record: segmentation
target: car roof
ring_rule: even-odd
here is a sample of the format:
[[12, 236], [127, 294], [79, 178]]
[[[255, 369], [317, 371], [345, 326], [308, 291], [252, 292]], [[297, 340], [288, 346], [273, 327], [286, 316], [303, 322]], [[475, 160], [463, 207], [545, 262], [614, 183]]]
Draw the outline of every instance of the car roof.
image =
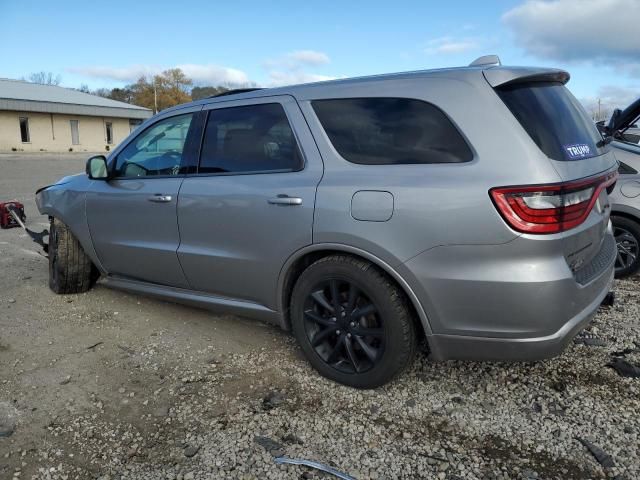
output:
[[495, 87], [516, 81], [538, 80], [542, 78], [565, 83], [569, 80], [569, 74], [565, 71], [557, 69], [535, 67], [503, 66], [495, 63], [485, 64], [474, 64], [469, 66], [433, 69], [374, 75], [339, 79], [269, 88], [241, 89], [237, 93], [227, 92], [223, 95], [214, 96], [173, 107], [162, 112], [166, 113], [188, 107], [226, 102], [234, 100], [242, 100], [282, 95], [290, 95], [302, 100], [311, 98], [316, 94], [332, 90], [338, 91], [343, 87], [350, 87], [356, 85], [368, 85], [375, 83], [398, 81], [411, 79], [444, 78], [471, 81], [487, 81], [491, 86]]

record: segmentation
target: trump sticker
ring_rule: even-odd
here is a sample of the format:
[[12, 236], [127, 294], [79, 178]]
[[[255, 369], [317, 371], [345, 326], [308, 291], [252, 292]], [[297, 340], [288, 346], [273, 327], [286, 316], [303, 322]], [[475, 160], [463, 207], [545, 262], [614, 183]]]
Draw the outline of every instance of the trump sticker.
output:
[[573, 144], [571, 145], [567, 145], [563, 146], [565, 153], [570, 160], [573, 160], [585, 158], [591, 156], [591, 149], [589, 145], [585, 144]]

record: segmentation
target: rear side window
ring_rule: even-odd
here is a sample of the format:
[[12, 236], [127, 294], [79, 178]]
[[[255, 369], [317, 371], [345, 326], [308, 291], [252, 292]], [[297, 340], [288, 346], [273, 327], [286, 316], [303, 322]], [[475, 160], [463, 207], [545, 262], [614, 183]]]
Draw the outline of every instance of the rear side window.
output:
[[575, 98], [561, 83], [549, 82], [538, 82], [511, 85], [497, 89], [497, 93], [542, 152], [552, 159], [562, 161], [579, 160], [603, 154], [608, 150], [601, 142], [602, 138], [593, 122], [586, 114]]
[[201, 153], [199, 173], [255, 173], [296, 171], [302, 169], [302, 161], [295, 138], [282, 105], [275, 103], [217, 109], [210, 111], [206, 126]]
[[343, 158], [352, 163], [373, 165], [455, 163], [470, 161], [473, 155], [462, 135], [442, 111], [433, 105], [420, 100], [400, 98], [350, 98], [346, 99], [317, 100], [312, 102], [312, 106], [333, 146]]

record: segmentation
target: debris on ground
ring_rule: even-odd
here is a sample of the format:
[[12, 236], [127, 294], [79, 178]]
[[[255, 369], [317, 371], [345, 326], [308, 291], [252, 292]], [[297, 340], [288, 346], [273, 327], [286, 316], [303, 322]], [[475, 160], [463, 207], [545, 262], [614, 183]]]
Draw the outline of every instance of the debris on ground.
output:
[[615, 370], [620, 376], [625, 377], [636, 378], [640, 378], [640, 367], [637, 366], [619, 357], [614, 357], [606, 366], [611, 368]]
[[283, 455], [284, 451], [284, 446], [278, 442], [268, 437], [264, 436], [256, 436], [254, 439], [255, 443], [261, 446], [274, 457], [278, 457]]
[[577, 344], [582, 344], [588, 346], [596, 346], [598, 347], [607, 345], [607, 342], [605, 340], [595, 337], [587, 337], [579, 336], [574, 339], [574, 343]]
[[280, 392], [276, 391], [270, 391], [263, 399], [262, 406], [264, 410], [270, 410], [279, 406], [284, 403], [285, 399], [284, 395]]
[[611, 456], [608, 454], [601, 448], [590, 441], [586, 439], [579, 437], [575, 438], [586, 447], [594, 457], [601, 466], [605, 468], [614, 468], [615, 464]]
[[17, 410], [13, 406], [6, 402], [0, 402], [0, 437], [8, 437], [12, 435], [15, 431], [16, 427], [17, 415]]
[[344, 480], [356, 480], [355, 478], [345, 473], [341, 472], [336, 469], [327, 465], [317, 462], [303, 459], [296, 459], [285, 457], [278, 457], [274, 459], [276, 463], [281, 464], [303, 465], [312, 468], [328, 473], [337, 477]]
[[199, 451], [201, 447], [198, 445], [189, 445], [184, 449], [184, 453], [185, 457], [190, 458], [194, 457]]

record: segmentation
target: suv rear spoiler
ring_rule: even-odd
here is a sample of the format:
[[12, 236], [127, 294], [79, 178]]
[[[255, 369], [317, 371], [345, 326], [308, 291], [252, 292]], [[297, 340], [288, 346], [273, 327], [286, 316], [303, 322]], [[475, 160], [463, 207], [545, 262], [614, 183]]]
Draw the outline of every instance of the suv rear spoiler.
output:
[[557, 82], [565, 85], [570, 80], [570, 74], [564, 70], [554, 69], [546, 69], [526, 67], [501, 67], [497, 66], [488, 68], [482, 71], [488, 83], [494, 88], [521, 83], [538, 82]]

